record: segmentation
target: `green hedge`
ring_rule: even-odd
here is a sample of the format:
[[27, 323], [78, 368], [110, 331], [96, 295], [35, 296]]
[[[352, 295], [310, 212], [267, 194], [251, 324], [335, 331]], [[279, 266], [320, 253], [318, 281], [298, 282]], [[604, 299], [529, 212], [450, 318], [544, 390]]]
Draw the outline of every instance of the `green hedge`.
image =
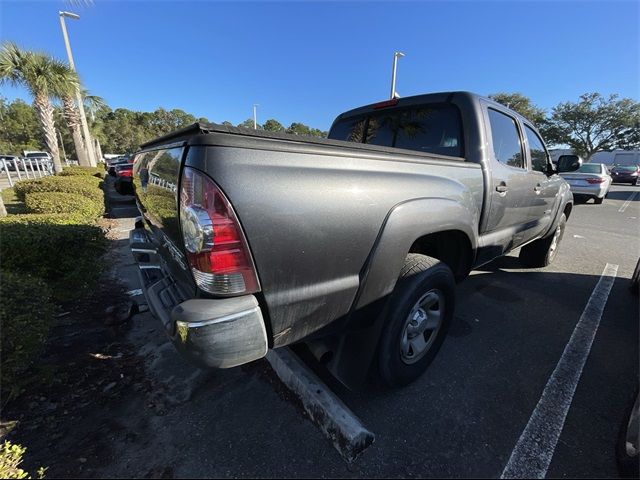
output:
[[0, 224], [37, 224], [68, 225], [81, 225], [85, 224], [92, 225], [96, 222], [93, 220], [83, 219], [73, 214], [18, 214], [14, 215], [9, 215], [6, 217], [0, 217]]
[[64, 167], [62, 172], [58, 176], [92, 176], [100, 178], [104, 178], [106, 173], [104, 169], [99, 167], [91, 167], [73, 166], [68, 167]]
[[50, 327], [54, 308], [51, 302], [51, 292], [47, 284], [40, 279], [27, 273], [19, 273], [11, 272], [4, 270], [0, 270], [0, 361], [2, 394], [8, 398], [18, 394], [22, 385], [21, 377], [38, 357], [45, 341]]
[[77, 298], [84, 294], [90, 287], [94, 286], [100, 275], [102, 264], [99, 257], [103, 254], [106, 248], [106, 240], [101, 229], [95, 225], [87, 224], [73, 215], [63, 214], [28, 214], [24, 215], [11, 215], [0, 220], [0, 255], [3, 269], [24, 274], [30, 274], [43, 279], [51, 286], [55, 300], [63, 301]]
[[93, 221], [104, 214], [104, 203], [78, 194], [57, 192], [34, 192], [25, 194], [25, 205], [28, 213], [43, 214], [71, 214], [87, 221]]
[[74, 193], [94, 199], [97, 201], [103, 201], [104, 195], [101, 189], [102, 185], [102, 180], [96, 177], [90, 176], [51, 176], [36, 180], [28, 180], [15, 183], [14, 189], [16, 196], [20, 201], [24, 202], [26, 193], [41, 192], [51, 192]]

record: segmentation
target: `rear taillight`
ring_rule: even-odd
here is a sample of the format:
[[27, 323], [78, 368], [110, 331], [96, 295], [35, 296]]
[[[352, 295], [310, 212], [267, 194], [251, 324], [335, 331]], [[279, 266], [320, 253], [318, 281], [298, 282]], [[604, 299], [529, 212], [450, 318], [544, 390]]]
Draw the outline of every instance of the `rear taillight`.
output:
[[588, 178], [586, 179], [589, 184], [600, 184], [605, 182], [606, 180], [603, 178]]
[[189, 167], [185, 167], [181, 183], [180, 198], [180, 218], [184, 243], [190, 267], [198, 287], [211, 294], [231, 295], [255, 292], [259, 290], [259, 282], [247, 243], [237, 218], [230, 203], [211, 179], [202, 173]]
[[132, 177], [133, 175], [133, 174], [132, 170], [123, 170], [119, 172], [119, 175], [125, 177]]

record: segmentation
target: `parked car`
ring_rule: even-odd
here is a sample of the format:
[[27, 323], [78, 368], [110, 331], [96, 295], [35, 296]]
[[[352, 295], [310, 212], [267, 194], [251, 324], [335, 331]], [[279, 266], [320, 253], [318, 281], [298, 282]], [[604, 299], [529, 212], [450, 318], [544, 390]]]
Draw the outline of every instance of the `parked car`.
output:
[[609, 152], [597, 152], [592, 155], [589, 162], [598, 163], [602, 163], [610, 169], [615, 165], [636, 165], [640, 164], [640, 150], [616, 150]]
[[32, 164], [34, 169], [37, 169], [37, 165], [39, 165], [41, 169], [45, 169], [53, 172], [53, 159], [51, 155], [47, 152], [39, 151], [24, 151], [24, 163], [30, 170]]
[[115, 190], [119, 193], [124, 194], [132, 194], [133, 192], [132, 182], [133, 168], [133, 163], [122, 163], [114, 166], [116, 179], [114, 185]]
[[112, 161], [107, 162], [106, 167], [109, 175], [116, 177], [117, 176], [116, 171], [116, 167], [128, 163], [129, 159], [125, 157], [119, 157], [119, 158], [111, 160]]
[[[21, 163], [20, 158], [14, 155], [0, 155], [0, 168], [3, 172], [6, 164], [7, 170], [12, 171], [16, 171], [16, 164], [21, 169]], [[15, 159], [15, 164], [14, 162]]]
[[560, 173], [570, 186], [576, 200], [579, 198], [593, 198], [596, 204], [601, 204], [608, 193], [612, 183], [612, 179], [607, 169], [603, 164], [591, 163], [585, 163], [577, 171], [569, 173]]
[[640, 174], [640, 164], [636, 165], [617, 165], [617, 164], [612, 167], [611, 172], [611, 176], [614, 183], [628, 183], [632, 185], [638, 185], [638, 178]]
[[[521, 246], [520, 261], [526, 267], [543, 267], [553, 262], [574, 202], [570, 188], [554, 169], [543, 141], [533, 124], [513, 111], [489, 99], [466, 92], [449, 92], [394, 99], [351, 110], [336, 117], [327, 140], [198, 123], [143, 145], [135, 157], [134, 184], [141, 215], [130, 235], [132, 253], [139, 264], [143, 288], [152, 313], [161, 320], [177, 348], [193, 361], [207, 367], [228, 368], [262, 358], [269, 349], [304, 342], [338, 379], [355, 388], [373, 367], [383, 382], [394, 387], [416, 380], [435, 357], [451, 324], [455, 306], [455, 284], [473, 269]], [[565, 157], [559, 162], [567, 172], [580, 166], [578, 157]], [[138, 172], [148, 171], [149, 185], [143, 189]]]

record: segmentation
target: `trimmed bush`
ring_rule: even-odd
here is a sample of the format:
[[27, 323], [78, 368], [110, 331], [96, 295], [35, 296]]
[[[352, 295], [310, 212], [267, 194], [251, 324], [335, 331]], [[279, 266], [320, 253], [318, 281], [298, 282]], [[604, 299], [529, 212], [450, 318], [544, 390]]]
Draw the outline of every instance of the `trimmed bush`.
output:
[[48, 286], [40, 279], [28, 274], [0, 270], [0, 354], [2, 378], [1, 384], [3, 396], [11, 397], [20, 393], [21, 377], [39, 356], [48, 333], [52, 318], [54, 308], [51, 302], [51, 292]]
[[2, 269], [32, 275], [43, 279], [50, 285], [55, 300], [70, 300], [78, 297], [95, 284], [100, 275], [102, 263], [99, 259], [106, 249], [106, 240], [101, 229], [94, 225], [84, 224], [72, 214], [28, 214], [7, 216], [0, 221], [0, 257], [2, 261]]
[[54, 214], [58, 213], [71, 214], [81, 219], [92, 221], [104, 214], [104, 204], [87, 197], [78, 194], [57, 192], [34, 192], [25, 194], [25, 204], [27, 212], [38, 214]]
[[106, 173], [104, 169], [99, 167], [92, 167], [72, 166], [64, 167], [62, 172], [58, 175], [63, 176], [92, 176], [100, 178], [104, 178]]
[[96, 177], [90, 176], [51, 176], [36, 180], [29, 180], [17, 182], [14, 188], [16, 196], [20, 201], [24, 202], [26, 193], [41, 192], [51, 192], [74, 193], [95, 199], [97, 201], [103, 201], [104, 195], [101, 189], [102, 184], [102, 180]]
[[82, 219], [73, 214], [18, 214], [5, 217], [0, 217], [0, 224], [41, 224], [64, 225], [71, 225], [94, 224], [94, 220]]
[[13, 188], [6, 188], [1, 190], [1, 195], [8, 215], [16, 214], [25, 213], [26, 210], [23, 202], [19, 201], [16, 196]]

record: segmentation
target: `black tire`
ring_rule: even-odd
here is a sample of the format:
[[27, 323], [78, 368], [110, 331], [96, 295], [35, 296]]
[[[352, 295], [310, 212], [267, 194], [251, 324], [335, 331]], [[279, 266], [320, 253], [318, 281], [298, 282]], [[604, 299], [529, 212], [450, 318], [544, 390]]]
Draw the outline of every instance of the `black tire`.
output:
[[[398, 387], [409, 384], [421, 376], [435, 357], [443, 342], [453, 317], [455, 305], [455, 280], [451, 269], [445, 264], [436, 259], [423, 255], [411, 253], [407, 256], [389, 303], [387, 315], [378, 346], [377, 357], [377, 370], [380, 381], [388, 387]], [[411, 363], [404, 359], [401, 344], [405, 334], [410, 314], [419, 301], [426, 296], [435, 294], [439, 301], [435, 303], [442, 311], [439, 316], [441, 320], [437, 330], [421, 333], [428, 346], [422, 355]]]
[[563, 237], [566, 225], [566, 215], [563, 213], [556, 229], [552, 234], [544, 238], [535, 241], [521, 248], [519, 256], [520, 263], [526, 268], [540, 268], [545, 267], [552, 263], [556, 256], [560, 244]]
[[[627, 453], [626, 445], [629, 423], [633, 410], [638, 405], [633, 402], [637, 400], [638, 392], [636, 388], [636, 392], [632, 401], [630, 402], [619, 431], [618, 440], [616, 446], [616, 458], [619, 472], [622, 478], [638, 478], [640, 463], [639, 455], [631, 456]], [[632, 432], [630, 433], [635, 437], [638, 432]]]
[[636, 265], [633, 273], [631, 278], [630, 289], [634, 294], [639, 295], [640, 293], [640, 259], [639, 259]]
[[603, 203], [604, 197], [602, 198], [594, 197], [594, 203], [599, 205]]

